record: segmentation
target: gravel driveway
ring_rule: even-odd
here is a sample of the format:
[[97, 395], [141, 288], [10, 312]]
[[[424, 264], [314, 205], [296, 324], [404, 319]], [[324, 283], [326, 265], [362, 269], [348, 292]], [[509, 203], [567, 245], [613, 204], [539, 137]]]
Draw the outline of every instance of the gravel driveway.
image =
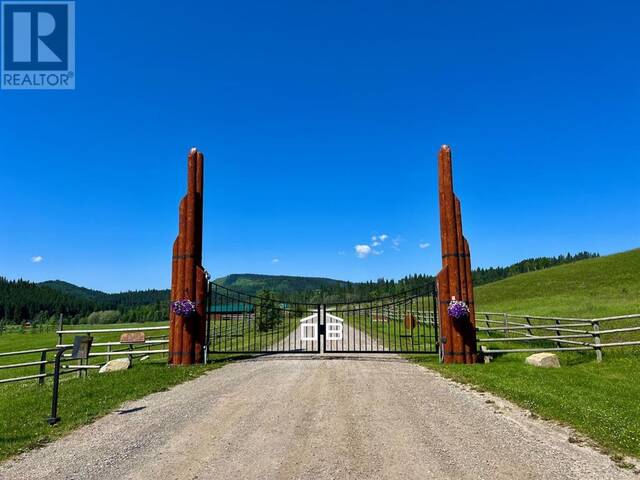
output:
[[122, 406], [123, 413], [113, 413], [41, 449], [23, 455], [0, 466], [0, 479], [27, 479], [219, 479], [223, 480], [262, 479], [518, 479], [639, 478], [632, 473], [618, 468], [607, 457], [588, 448], [567, 442], [571, 431], [531, 418], [527, 413], [502, 400], [461, 387], [421, 367], [391, 355], [350, 357], [306, 356], [267, 357], [235, 363], [169, 390]]

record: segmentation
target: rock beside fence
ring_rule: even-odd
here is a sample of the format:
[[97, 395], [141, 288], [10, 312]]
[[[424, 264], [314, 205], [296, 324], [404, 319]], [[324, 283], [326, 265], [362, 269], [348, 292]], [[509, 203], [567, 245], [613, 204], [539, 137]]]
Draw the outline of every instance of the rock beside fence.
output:
[[113, 360], [108, 362], [100, 368], [98, 373], [109, 373], [111, 372], [125, 370], [129, 368], [131, 364], [130, 360], [127, 358], [121, 358]]
[[547, 352], [540, 353], [536, 353], [531, 355], [526, 358], [525, 363], [538, 367], [547, 368], [560, 368], [560, 363], [558, 358], [556, 354]]

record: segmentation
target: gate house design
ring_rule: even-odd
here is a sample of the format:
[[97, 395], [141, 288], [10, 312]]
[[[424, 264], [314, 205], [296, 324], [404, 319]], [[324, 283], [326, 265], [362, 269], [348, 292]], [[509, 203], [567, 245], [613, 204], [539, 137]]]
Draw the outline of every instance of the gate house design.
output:
[[[305, 304], [252, 296], [209, 282], [202, 264], [203, 188], [204, 156], [194, 148], [188, 154], [187, 193], [179, 205], [179, 233], [173, 246], [171, 300], [190, 300], [195, 302], [196, 311], [186, 319], [170, 311], [169, 363], [187, 365], [206, 361], [206, 353], [317, 353], [321, 352], [420, 353], [440, 353], [444, 363], [473, 363], [477, 360], [475, 318], [469, 244], [463, 234], [460, 202], [453, 190], [451, 151], [446, 145], [440, 149], [438, 164], [440, 219], [443, 267], [437, 277], [437, 296], [435, 285], [426, 285], [418, 289], [384, 298], [361, 300], [348, 303]], [[447, 315], [447, 305], [453, 299], [465, 301], [471, 307], [468, 318], [454, 320]]]
[[211, 353], [385, 353], [436, 353], [438, 349], [437, 301], [434, 286], [430, 285], [389, 297], [358, 302], [325, 304], [294, 303], [262, 298], [242, 293], [214, 283], [210, 283], [208, 302], [208, 337], [206, 342]]

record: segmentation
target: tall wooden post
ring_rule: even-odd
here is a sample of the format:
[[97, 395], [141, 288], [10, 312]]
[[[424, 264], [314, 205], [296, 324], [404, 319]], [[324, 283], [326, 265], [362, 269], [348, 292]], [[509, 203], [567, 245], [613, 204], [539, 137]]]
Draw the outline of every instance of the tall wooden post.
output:
[[[440, 345], [444, 363], [475, 363], [477, 359], [476, 342], [475, 313], [469, 244], [463, 234], [460, 202], [454, 193], [453, 186], [451, 151], [449, 146], [443, 145], [440, 150], [438, 161], [439, 195], [442, 258], [442, 269], [437, 276], [439, 307], [439, 316], [441, 324], [441, 334]], [[457, 320], [449, 317], [447, 310], [449, 304], [452, 299], [466, 302], [470, 311], [469, 317]]]
[[190, 300], [196, 303], [196, 314], [185, 318], [170, 310], [169, 363], [175, 365], [189, 365], [202, 362], [205, 337], [205, 321], [206, 289], [207, 283], [205, 270], [202, 266], [202, 235], [204, 159], [203, 154], [192, 148], [188, 156], [187, 183], [187, 192], [181, 201], [179, 207], [179, 232], [173, 246], [171, 296], [171, 301], [182, 300]]

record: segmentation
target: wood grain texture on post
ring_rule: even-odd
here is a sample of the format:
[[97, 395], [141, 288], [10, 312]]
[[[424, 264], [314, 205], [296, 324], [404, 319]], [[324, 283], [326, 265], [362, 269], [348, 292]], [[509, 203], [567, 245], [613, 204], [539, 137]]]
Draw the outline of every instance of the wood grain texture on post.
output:
[[176, 365], [189, 365], [203, 361], [202, 353], [205, 339], [206, 297], [207, 284], [206, 275], [202, 266], [203, 188], [204, 156], [194, 148], [189, 152], [187, 163], [187, 192], [180, 202], [179, 211], [179, 226], [178, 235], [174, 244], [172, 264], [171, 301], [190, 300], [196, 304], [195, 312], [186, 318], [171, 311], [170, 320], [169, 363]]
[[[440, 347], [444, 363], [475, 363], [477, 359], [476, 348], [475, 313], [473, 302], [473, 285], [471, 273], [470, 253], [468, 243], [463, 234], [461, 204], [454, 192], [451, 151], [449, 146], [443, 145], [439, 151], [438, 162], [439, 201], [442, 259], [442, 268], [437, 277], [439, 306], [438, 310], [441, 324], [441, 332]], [[448, 315], [448, 304], [453, 299], [467, 303], [470, 312], [468, 318], [454, 319]]]

